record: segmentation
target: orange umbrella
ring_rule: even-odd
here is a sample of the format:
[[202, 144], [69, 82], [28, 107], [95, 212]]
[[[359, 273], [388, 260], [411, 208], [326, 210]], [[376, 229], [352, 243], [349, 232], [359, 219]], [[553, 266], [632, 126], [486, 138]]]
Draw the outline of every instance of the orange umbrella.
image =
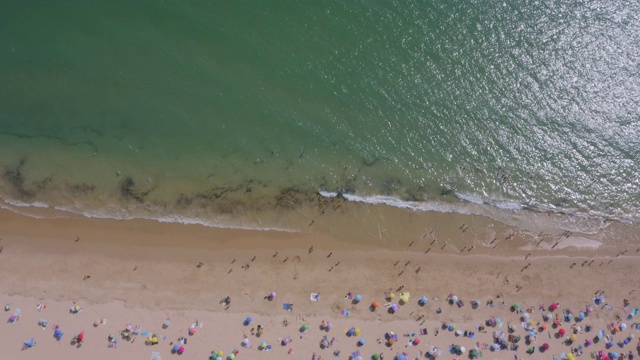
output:
[[380, 305], [381, 304], [377, 301], [375, 301], [372, 303], [372, 307], [377, 309]]

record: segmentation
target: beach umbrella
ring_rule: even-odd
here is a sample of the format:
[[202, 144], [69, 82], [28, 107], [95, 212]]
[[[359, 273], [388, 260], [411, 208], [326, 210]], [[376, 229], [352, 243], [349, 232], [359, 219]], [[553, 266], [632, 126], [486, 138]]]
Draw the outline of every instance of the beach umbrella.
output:
[[13, 315], [11, 317], [10, 315], [9, 321], [10, 323], [14, 323], [17, 319], [17, 316]]
[[542, 349], [545, 351], [549, 349], [549, 345], [548, 343], [544, 343], [542, 346]]
[[247, 317], [244, 322], [244, 324], [245, 326], [250, 324], [253, 320], [252, 317]]
[[458, 301], [458, 297], [454, 295], [454, 296], [451, 297], [451, 301], [453, 302], [457, 302]]
[[331, 330], [333, 326], [334, 325], [330, 322], [328, 322], [326, 326], [327, 331], [328, 330]]
[[457, 324], [453, 323], [449, 325], [448, 328], [449, 331], [452, 331], [456, 329], [456, 325]]
[[180, 346], [179, 344], [175, 344], [172, 348], [173, 353], [174, 352], [177, 352], [179, 350]]
[[300, 329], [301, 332], [303, 332], [307, 330], [308, 328], [309, 330], [309, 325], [306, 323], [302, 325]]
[[424, 305], [428, 302], [428, 298], [426, 296], [422, 296], [419, 300], [419, 305]]
[[216, 353], [218, 357], [223, 357], [224, 353], [222, 350], [218, 350], [220, 351], [216, 351], [218, 352]]
[[354, 333], [355, 335], [359, 335], [361, 331], [359, 328], [355, 328], [354, 331]]
[[364, 338], [361, 338], [358, 343], [360, 344], [358, 345], [364, 345], [366, 341]]
[[62, 338], [63, 334], [64, 334], [62, 330], [58, 329], [54, 330], [54, 337], [58, 340], [60, 340]]
[[412, 342], [413, 342], [413, 345], [419, 345], [420, 343], [420, 339], [418, 338], [414, 338]]
[[551, 320], [553, 317], [554, 316], [550, 313], [549, 313], [544, 316], [545, 320], [546, 321]]
[[561, 328], [558, 330], [558, 334], [560, 334], [562, 336], [566, 335], [565, 334], [565, 329]]
[[165, 328], [169, 327], [171, 323], [169, 319], [165, 320], [163, 323], [163, 327]]
[[410, 298], [410, 293], [408, 292], [401, 292], [400, 294], [400, 298], [401, 302], [406, 303], [408, 303]]
[[285, 338], [282, 340], [282, 344], [286, 346], [288, 343], [289, 345], [290, 340], [289, 338]]
[[398, 354], [396, 357], [397, 360], [406, 360], [406, 356], [403, 354]]
[[183, 346], [180, 346], [180, 347], [177, 351], [178, 354], [180, 354], [184, 353], [185, 349]]
[[196, 328], [190, 327], [188, 330], [189, 335], [194, 335], [196, 332]]
[[270, 292], [267, 297], [269, 300], [273, 300], [276, 296], [276, 292]]
[[586, 339], [585, 344], [587, 346], [594, 344], [592, 343], [594, 342], [590, 339]]
[[373, 301], [371, 306], [375, 309], [377, 309], [380, 305], [381, 304], [377, 301]]
[[498, 350], [500, 347], [500, 345], [496, 343], [492, 344], [491, 346], [494, 350]]
[[530, 347], [526, 352], [529, 354], [533, 354], [535, 351], [535, 347]]
[[521, 303], [517, 302], [513, 304], [512, 307], [512, 308], [514, 311], [519, 309], [521, 305], [519, 304]]
[[380, 360], [380, 354], [378, 353], [374, 353], [373, 355], [373, 359], [376, 360]]
[[28, 347], [33, 347], [35, 343], [35, 342], [34, 338], [29, 338], [31, 339], [26, 340], [24, 344], [25, 345]]
[[459, 348], [459, 352], [461, 353], [465, 353], [466, 350], [464, 346], [460, 346]]
[[355, 300], [356, 303], [359, 303], [362, 299], [361, 295], [356, 295], [354, 300]]
[[84, 337], [84, 333], [82, 332], [80, 333], [76, 336], [76, 338], [78, 342], [82, 341]]
[[471, 357], [473, 358], [477, 358], [478, 356], [478, 351], [474, 349], [475, 350], [471, 350], [470, 353]]
[[394, 293], [390, 293], [388, 296], [389, 299], [391, 300], [395, 299], [395, 295]]
[[235, 354], [234, 353], [230, 353], [232, 354], [229, 354], [227, 358], [230, 360], [233, 360], [235, 358]]
[[612, 359], [617, 359], [619, 358], [619, 354], [617, 352], [613, 352], [609, 354]]
[[623, 330], [625, 330], [627, 328], [627, 324], [625, 323], [621, 323], [620, 325], [620, 329]]
[[259, 347], [263, 349], [267, 347], [267, 343], [263, 341], [259, 346]]
[[557, 309], [559, 305], [559, 303], [557, 302], [555, 302], [551, 304], [549, 308], [550, 308], [551, 311], [553, 311]]
[[353, 336], [355, 333], [355, 328], [351, 327], [353, 328], [348, 329], [347, 333], [345, 334], [348, 336]]
[[462, 330], [456, 330], [455, 333], [456, 335], [461, 336], [463, 334]]
[[585, 317], [586, 316], [584, 312], [579, 312], [578, 317], [580, 320], [583, 320]]

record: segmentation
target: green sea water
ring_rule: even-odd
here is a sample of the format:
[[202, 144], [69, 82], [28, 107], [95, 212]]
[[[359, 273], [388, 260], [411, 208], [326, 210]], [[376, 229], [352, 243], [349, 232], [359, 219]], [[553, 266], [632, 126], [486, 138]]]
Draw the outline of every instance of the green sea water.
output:
[[485, 1], [360, 1], [348, 2], [326, 1], [281, 2], [215, 1], [134, 1], [85, 2], [5, 1], [0, 4], [0, 166], [4, 167], [0, 194], [7, 205], [47, 206], [113, 217], [149, 216], [198, 219], [263, 210], [309, 198], [305, 194], [348, 194], [352, 200], [448, 211], [489, 208], [561, 212], [594, 218], [640, 220], [640, 33], [639, 2]]

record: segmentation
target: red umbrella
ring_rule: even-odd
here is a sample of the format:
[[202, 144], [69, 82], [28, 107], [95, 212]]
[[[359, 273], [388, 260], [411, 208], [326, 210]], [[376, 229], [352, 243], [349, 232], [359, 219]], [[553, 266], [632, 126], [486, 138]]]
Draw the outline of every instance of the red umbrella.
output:
[[413, 341], [413, 345], [418, 345], [420, 343], [420, 339], [419, 338], [415, 338]]
[[552, 303], [550, 307], [552, 311], [557, 309], [559, 305], [557, 302], [553, 302], [555, 303]]
[[549, 349], [549, 345], [548, 343], [544, 343], [542, 346], [542, 347], [545, 351]]
[[77, 339], [78, 341], [82, 341], [84, 337], [84, 333], [80, 332], [82, 333], [80, 333], [77, 335]]
[[196, 331], [196, 328], [191, 327], [188, 331], [189, 335], [194, 335]]
[[565, 334], [565, 330], [562, 328], [561, 327], [558, 331], [558, 333], [562, 336], [566, 335]]

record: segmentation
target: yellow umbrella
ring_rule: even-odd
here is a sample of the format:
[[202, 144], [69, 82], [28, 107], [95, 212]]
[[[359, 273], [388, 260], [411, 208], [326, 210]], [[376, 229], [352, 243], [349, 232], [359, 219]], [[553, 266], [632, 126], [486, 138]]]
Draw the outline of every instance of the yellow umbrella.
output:
[[389, 300], [390, 298], [391, 300], [395, 298], [395, 294], [393, 293], [391, 293], [387, 296], [389, 296]]
[[359, 328], [355, 328], [354, 332], [355, 332], [356, 335], [359, 335], [361, 331], [360, 330]]
[[220, 349], [217, 353], [218, 357], [222, 357], [224, 354], [225, 353], [221, 350]]
[[570, 353], [566, 354], [567, 356], [567, 360], [575, 360], [575, 357], [571, 354]]
[[401, 292], [400, 295], [400, 300], [405, 303], [408, 303], [410, 298], [410, 293], [408, 292]]

